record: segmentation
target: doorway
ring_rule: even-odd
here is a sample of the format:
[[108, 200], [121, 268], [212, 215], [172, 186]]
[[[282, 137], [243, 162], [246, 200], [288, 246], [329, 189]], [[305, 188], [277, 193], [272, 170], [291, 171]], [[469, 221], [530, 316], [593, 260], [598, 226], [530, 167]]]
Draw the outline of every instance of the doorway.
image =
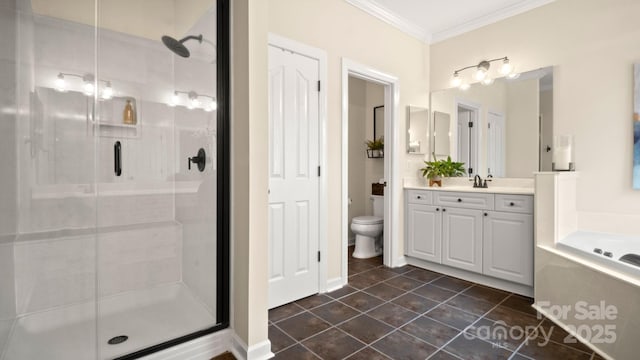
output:
[[504, 167], [505, 161], [505, 119], [504, 114], [498, 112], [490, 111], [489, 110], [487, 118], [487, 142], [488, 146], [487, 163], [487, 175], [491, 175], [495, 177], [504, 177], [505, 175]]
[[394, 161], [394, 150], [399, 135], [395, 125], [396, 113], [398, 106], [399, 91], [398, 78], [362, 64], [343, 58], [342, 63], [342, 197], [342, 226], [341, 230], [342, 244], [341, 284], [331, 284], [337, 288], [348, 283], [348, 252], [350, 220], [349, 215], [349, 178], [351, 171], [349, 156], [350, 139], [349, 134], [349, 78], [361, 80], [384, 87], [384, 97], [383, 104], [376, 104], [378, 112], [384, 105], [384, 149], [382, 162], [384, 167], [382, 180], [384, 184], [384, 226], [382, 246], [383, 259], [384, 265], [391, 267], [397, 266], [403, 261], [398, 257], [399, 251], [395, 251], [395, 245], [392, 241], [398, 222], [398, 206], [394, 200], [400, 198], [401, 184], [395, 180], [399, 179], [397, 162]]
[[471, 177], [480, 172], [479, 171], [478, 147], [479, 141], [479, 112], [480, 106], [475, 104], [458, 100], [456, 106], [456, 113], [457, 135], [458, 139], [457, 144], [457, 161], [465, 163], [467, 175]]

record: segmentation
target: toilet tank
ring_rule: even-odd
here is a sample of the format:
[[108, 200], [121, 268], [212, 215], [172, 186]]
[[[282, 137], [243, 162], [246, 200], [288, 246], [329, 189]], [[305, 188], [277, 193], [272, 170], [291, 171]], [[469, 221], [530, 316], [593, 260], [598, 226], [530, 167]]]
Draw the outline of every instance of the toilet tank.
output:
[[385, 217], [384, 216], [384, 196], [376, 195], [370, 195], [370, 199], [372, 200], [373, 206], [373, 216]]

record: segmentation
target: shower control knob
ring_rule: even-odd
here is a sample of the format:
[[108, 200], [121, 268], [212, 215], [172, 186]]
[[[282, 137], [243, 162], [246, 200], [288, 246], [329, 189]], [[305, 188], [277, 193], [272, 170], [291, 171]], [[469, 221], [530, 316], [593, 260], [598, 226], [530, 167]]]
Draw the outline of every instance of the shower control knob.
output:
[[610, 257], [613, 257], [613, 254], [611, 252], [607, 251], [606, 250], [603, 254], [604, 256], [612, 258]]
[[188, 169], [191, 170], [191, 165], [192, 163], [197, 165], [199, 171], [202, 172], [204, 171], [206, 162], [206, 154], [204, 149], [200, 148], [196, 156], [188, 158]]

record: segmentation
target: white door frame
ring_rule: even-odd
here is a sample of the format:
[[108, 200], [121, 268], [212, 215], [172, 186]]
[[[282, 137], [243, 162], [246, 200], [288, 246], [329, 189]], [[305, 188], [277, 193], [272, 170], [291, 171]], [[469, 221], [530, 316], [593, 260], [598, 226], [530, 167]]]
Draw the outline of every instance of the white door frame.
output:
[[342, 58], [342, 165], [341, 200], [342, 204], [341, 239], [342, 263], [341, 271], [342, 285], [347, 284], [348, 280], [348, 233], [349, 229], [348, 208], [348, 127], [349, 93], [348, 80], [350, 76], [383, 85], [385, 89], [384, 95], [385, 115], [385, 140], [384, 175], [387, 185], [385, 191], [384, 236], [383, 249], [385, 266], [393, 267], [404, 265], [404, 256], [397, 254], [392, 239], [398, 240], [399, 206], [398, 202], [401, 198], [401, 185], [399, 181], [398, 162], [394, 160], [396, 145], [400, 144], [399, 133], [396, 127], [397, 111], [399, 104], [399, 81], [397, 77], [356, 62], [346, 58]]
[[318, 243], [320, 254], [318, 288], [320, 293], [327, 291], [327, 279], [328, 267], [327, 269], [328, 247], [327, 234], [328, 224], [327, 220], [328, 214], [328, 209], [327, 200], [328, 196], [327, 169], [327, 143], [326, 139], [327, 127], [327, 55], [326, 51], [277, 35], [273, 33], [268, 33], [268, 44], [282, 49], [291, 52], [317, 60], [319, 65], [319, 72], [320, 86], [318, 111], [319, 119], [319, 162], [321, 170], [321, 175], [319, 180], [318, 223]]

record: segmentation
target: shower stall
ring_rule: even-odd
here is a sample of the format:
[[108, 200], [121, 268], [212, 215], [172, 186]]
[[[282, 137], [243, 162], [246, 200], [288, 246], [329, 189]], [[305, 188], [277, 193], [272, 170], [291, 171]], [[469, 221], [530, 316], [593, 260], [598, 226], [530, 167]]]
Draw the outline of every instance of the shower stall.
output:
[[134, 359], [228, 327], [229, 309], [228, 15], [228, 0], [9, 0], [0, 2], [0, 202], [0, 360], [51, 360]]

